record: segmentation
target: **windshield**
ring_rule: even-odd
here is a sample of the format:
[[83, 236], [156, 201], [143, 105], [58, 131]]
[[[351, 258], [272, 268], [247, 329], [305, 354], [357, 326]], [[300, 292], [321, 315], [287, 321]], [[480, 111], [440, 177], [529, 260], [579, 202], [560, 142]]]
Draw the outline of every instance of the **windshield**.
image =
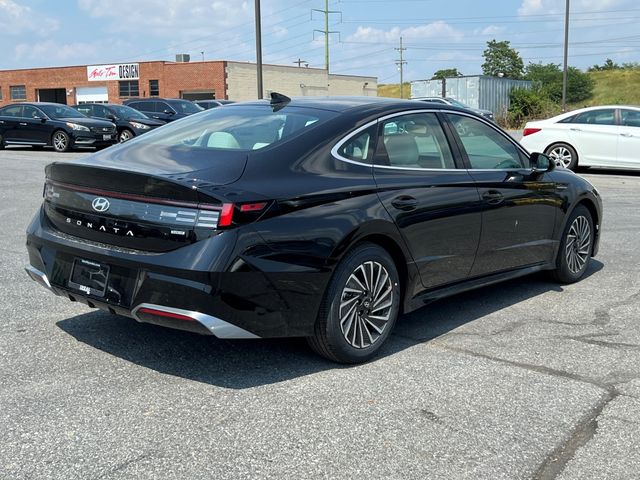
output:
[[448, 101], [454, 106], [460, 107], [463, 108], [469, 108], [467, 105], [461, 102], [451, 98], [447, 98]]
[[58, 105], [51, 104], [49, 105], [38, 105], [41, 110], [49, 117], [54, 119], [59, 118], [88, 118], [84, 114], [72, 108], [62, 104]]
[[137, 110], [127, 106], [122, 105], [114, 106], [109, 107], [112, 111], [117, 117], [125, 120], [136, 119], [146, 119], [150, 117], [141, 112]]
[[297, 135], [314, 127], [336, 116], [335, 112], [296, 107], [286, 107], [275, 113], [269, 105], [260, 106], [245, 106], [211, 109], [204, 113], [186, 118], [136, 138], [130, 143], [148, 144], [166, 147], [178, 147], [182, 149], [197, 150], [207, 149], [247, 151], [261, 149], [270, 145]]
[[187, 114], [191, 114], [200, 112], [204, 110], [203, 108], [189, 101], [174, 101], [169, 104], [179, 113]]

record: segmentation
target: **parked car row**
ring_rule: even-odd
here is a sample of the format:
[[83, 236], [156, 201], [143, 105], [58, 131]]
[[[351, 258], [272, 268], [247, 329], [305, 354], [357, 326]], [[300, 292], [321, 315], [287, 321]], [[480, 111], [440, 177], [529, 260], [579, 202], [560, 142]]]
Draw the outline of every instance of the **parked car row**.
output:
[[49, 145], [61, 153], [76, 147], [89, 147], [102, 148], [118, 142], [122, 143], [172, 121], [215, 107], [233, 102], [217, 100], [204, 101], [206, 106], [200, 106], [190, 101], [181, 99], [155, 98], [133, 99], [125, 101], [125, 105], [97, 103], [85, 103], [71, 107], [63, 104], [43, 102], [26, 102], [16, 103], [0, 108], [0, 150], [7, 145], [24, 145], [39, 149]]

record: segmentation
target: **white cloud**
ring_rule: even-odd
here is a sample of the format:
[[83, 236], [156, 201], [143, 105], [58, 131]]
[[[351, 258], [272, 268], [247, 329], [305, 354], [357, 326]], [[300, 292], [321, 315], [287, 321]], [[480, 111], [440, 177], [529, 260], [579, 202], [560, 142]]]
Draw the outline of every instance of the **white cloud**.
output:
[[[547, 14], [555, 14], [564, 13], [566, 4], [565, 0], [523, 0], [517, 14], [521, 16]], [[624, 5], [634, 3], [627, 0], [600, 0], [596, 1], [590, 0], [573, 0], [570, 5], [570, 11], [575, 12], [580, 12], [601, 11]]]
[[482, 35], [497, 35], [503, 33], [506, 29], [502, 26], [491, 25], [486, 27], [478, 32]]
[[37, 12], [33, 11], [30, 7], [21, 5], [12, 0], [0, 0], [0, 33], [11, 35], [21, 34], [27, 31], [35, 32], [40, 36], [44, 36], [59, 28], [59, 23], [56, 19], [45, 17]]
[[395, 43], [399, 41], [400, 36], [407, 39], [422, 39], [433, 38], [455, 40], [460, 40], [465, 35], [442, 20], [427, 24], [414, 27], [410, 27], [402, 29], [395, 27], [389, 30], [383, 30], [372, 27], [358, 26], [354, 34], [350, 35], [346, 40], [351, 41], [374, 43]]
[[103, 49], [95, 44], [79, 42], [71, 43], [62, 43], [52, 40], [45, 40], [45, 41], [33, 43], [21, 43], [16, 45], [14, 49], [15, 59], [19, 61], [38, 61], [46, 57], [48, 64], [57, 64], [77, 59], [79, 52], [82, 52], [82, 56], [87, 57], [94, 57]]

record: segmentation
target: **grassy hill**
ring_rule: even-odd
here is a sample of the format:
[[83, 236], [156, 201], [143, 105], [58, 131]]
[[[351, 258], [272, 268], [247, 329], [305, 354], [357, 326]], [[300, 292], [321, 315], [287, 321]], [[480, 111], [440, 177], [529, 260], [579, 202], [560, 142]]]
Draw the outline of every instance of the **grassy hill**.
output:
[[589, 74], [595, 81], [595, 85], [593, 97], [585, 102], [582, 102], [578, 105], [570, 105], [574, 108], [580, 108], [584, 106], [590, 106], [612, 104], [621, 104], [640, 105], [640, 70], [616, 70], [589, 72]]
[[[400, 98], [400, 84], [378, 84], [378, 96], [383, 97]], [[404, 98], [410, 98], [410, 91], [411, 93], [410, 83], [405, 82], [403, 86], [403, 90]]]

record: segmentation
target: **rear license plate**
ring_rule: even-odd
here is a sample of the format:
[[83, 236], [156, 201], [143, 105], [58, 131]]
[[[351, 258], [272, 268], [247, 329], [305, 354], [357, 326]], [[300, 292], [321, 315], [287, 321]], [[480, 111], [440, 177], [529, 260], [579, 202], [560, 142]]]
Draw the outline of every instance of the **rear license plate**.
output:
[[68, 285], [73, 288], [79, 290], [84, 293], [99, 297], [103, 297], [105, 293], [106, 289], [109, 272], [109, 266], [93, 261], [82, 259], [75, 259]]
[[110, 135], [103, 135], [103, 140], [111, 140], [112, 138], [112, 136]]

